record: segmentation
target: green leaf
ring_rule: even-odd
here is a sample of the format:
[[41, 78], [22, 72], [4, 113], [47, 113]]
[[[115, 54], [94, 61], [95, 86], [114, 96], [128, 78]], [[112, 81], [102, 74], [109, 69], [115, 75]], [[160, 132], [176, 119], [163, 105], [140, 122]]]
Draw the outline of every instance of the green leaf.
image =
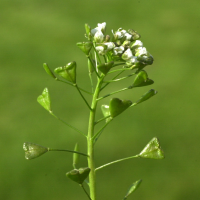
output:
[[114, 61], [111, 61], [111, 62], [98, 65], [97, 67], [99, 70], [100, 71], [105, 75], [107, 74], [114, 64]]
[[106, 122], [110, 121], [110, 119], [112, 118], [108, 117], [110, 114], [109, 106], [107, 105], [103, 105], [102, 104], [101, 109], [104, 117], [107, 117], [109, 118], [106, 118]]
[[43, 67], [45, 70], [47, 74], [48, 74], [55, 79], [56, 79], [56, 77], [52, 71], [51, 70], [45, 62], [43, 65]]
[[112, 118], [113, 118], [120, 114], [125, 110], [132, 105], [132, 102], [129, 100], [121, 100], [117, 98], [113, 98], [110, 100], [109, 107], [110, 113]]
[[140, 157], [144, 158], [159, 159], [163, 159], [164, 157], [164, 153], [161, 148], [160, 145], [158, 138], [154, 137], [145, 147], [141, 152], [139, 155]]
[[88, 176], [90, 172], [90, 168], [86, 167], [86, 168], [75, 169], [71, 171], [66, 173], [66, 176], [75, 182], [79, 183], [77, 184], [82, 184], [84, 181]]
[[147, 92], [142, 96], [141, 97], [136, 103], [137, 104], [142, 103], [142, 102], [147, 100], [158, 93], [158, 92], [153, 89], [152, 89]]
[[[76, 168], [76, 164], [77, 165], [79, 161], [80, 155], [76, 153], [73, 153], [73, 167]], [[74, 151], [78, 151], [77, 152], [79, 151], [79, 147], [77, 142], [74, 149]]]
[[74, 83], [76, 83], [76, 62], [74, 61], [67, 64], [67, 65], [63, 67], [59, 67], [54, 70], [54, 72], [68, 81]]
[[92, 42], [80, 42], [76, 44], [86, 55], [89, 55], [91, 49], [93, 44]]
[[25, 158], [29, 160], [32, 159], [36, 158], [40, 156], [48, 151], [48, 148], [44, 147], [40, 145], [28, 142], [26, 142], [23, 144], [23, 148], [25, 152]]
[[154, 83], [154, 81], [148, 78], [148, 76], [146, 72], [147, 71], [141, 70], [136, 76], [132, 85], [132, 87], [140, 87], [150, 85]]
[[45, 88], [42, 93], [37, 99], [38, 103], [43, 106], [46, 110], [51, 111], [51, 102], [49, 93], [47, 88]]
[[128, 196], [134, 192], [140, 185], [142, 181], [141, 179], [137, 181], [132, 184], [129, 189], [127, 193], [124, 198], [124, 200], [126, 200]]

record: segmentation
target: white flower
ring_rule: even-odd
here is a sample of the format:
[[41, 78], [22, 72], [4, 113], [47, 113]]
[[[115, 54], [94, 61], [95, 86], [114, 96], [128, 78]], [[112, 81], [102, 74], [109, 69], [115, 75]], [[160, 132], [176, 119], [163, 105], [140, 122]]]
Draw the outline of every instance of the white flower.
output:
[[138, 62], [138, 61], [136, 56], [132, 56], [128, 61], [127, 59], [127, 63], [132, 64], [136, 64], [134, 63]]
[[97, 31], [102, 31], [100, 32], [105, 33], [106, 23], [105, 21], [104, 23], [100, 24], [99, 22], [97, 25], [97, 27], [91, 30], [91, 34], [94, 36], [95, 35]]
[[131, 48], [134, 48], [143, 47], [143, 43], [139, 40], [136, 40], [131, 46]]
[[112, 32], [116, 40], [119, 39], [123, 38], [126, 33], [126, 31], [124, 29], [120, 28], [114, 33], [112, 29]]
[[114, 55], [122, 54], [124, 50], [124, 47], [122, 46], [118, 47], [115, 47], [113, 51], [114, 51]]
[[99, 46], [95, 47], [98, 52], [100, 55], [104, 55], [105, 51], [104, 47], [102, 46]]
[[130, 48], [128, 48], [124, 53], [122, 56], [122, 59], [127, 61], [128, 60], [132, 57], [133, 57], [133, 56], [132, 52]]
[[148, 53], [145, 47], [140, 47], [136, 49], [136, 54], [134, 55], [139, 57], [143, 55], [147, 55]]
[[99, 30], [95, 33], [94, 38], [95, 42], [100, 43], [102, 43], [104, 40], [104, 34]]
[[108, 42], [103, 44], [107, 46], [107, 50], [110, 50], [114, 48], [115, 46], [116, 45], [112, 42]]
[[128, 33], [126, 33], [123, 35], [127, 38], [125, 39], [129, 41], [130, 39], [131, 41], [132, 35]]

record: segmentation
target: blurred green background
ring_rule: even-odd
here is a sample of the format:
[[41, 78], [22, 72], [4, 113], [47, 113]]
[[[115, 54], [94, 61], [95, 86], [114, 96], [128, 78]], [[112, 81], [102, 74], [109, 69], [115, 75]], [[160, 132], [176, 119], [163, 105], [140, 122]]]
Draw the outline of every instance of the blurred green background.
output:
[[[86, 132], [87, 128], [88, 110], [75, 89], [67, 85], [55, 81], [45, 73], [42, 67], [43, 62], [47, 62], [52, 69], [74, 60], [78, 63], [77, 74], [78, 84], [85, 88], [89, 87], [89, 81], [85, 56], [76, 46], [76, 42], [84, 41], [84, 24], [89, 23], [93, 29], [98, 23], [107, 22], [107, 33], [111, 33], [111, 29], [115, 30], [121, 27], [125, 29], [131, 28], [138, 31], [142, 36], [141, 40], [154, 57], [155, 61], [153, 65], [146, 68], [150, 78], [156, 81], [154, 85], [114, 95], [116, 97], [132, 100], [136, 100], [151, 87], [160, 92], [150, 100], [128, 110], [114, 120], [105, 131], [96, 146], [96, 166], [124, 157], [134, 155], [140, 152], [147, 143], [156, 135], [159, 139], [166, 156], [165, 160], [134, 159], [113, 165], [97, 172], [97, 191], [98, 199], [105, 200], [110, 199], [114, 200], [122, 199], [131, 183], [141, 178], [144, 180], [141, 186], [129, 199], [162, 200], [198, 200], [200, 195], [199, 189], [200, 185], [200, 160], [199, 156], [200, 152], [199, 142], [200, 138], [199, 118], [200, 108], [199, 82], [200, 76], [199, 62], [200, 34], [200, 1], [164, 0], [117, 0], [113, 1], [103, 0], [90, 1], [78, 0], [71, 1], [41, 0], [0, 0], [0, 86], [1, 90], [0, 101], [0, 145], [1, 149], [0, 178], [0, 198], [6, 200], [46, 199], [51, 200], [58, 199], [62, 200], [87, 199], [80, 187], [66, 178], [64, 174], [72, 169], [72, 155], [65, 153], [49, 153], [37, 159], [29, 161], [25, 160], [22, 148], [23, 142], [28, 141], [54, 148], [62, 148], [73, 149], [76, 142], [80, 144], [82, 152], [86, 152], [86, 146], [84, 138], [55, 119], [35, 101], [45, 87], [48, 87], [51, 95], [54, 113], [73, 125]], [[127, 86], [131, 79], [113, 85], [107, 90], [116, 90]], [[84, 157], [81, 161], [84, 168], [87, 164]], [[101, 102], [108, 104], [109, 97]], [[99, 109], [97, 117], [102, 117]]]

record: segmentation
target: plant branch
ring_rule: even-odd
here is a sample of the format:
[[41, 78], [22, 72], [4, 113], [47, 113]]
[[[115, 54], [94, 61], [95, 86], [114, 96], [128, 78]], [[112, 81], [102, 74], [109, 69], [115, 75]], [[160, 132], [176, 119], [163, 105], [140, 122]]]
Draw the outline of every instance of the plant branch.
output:
[[91, 108], [84, 96], [82, 94], [78, 86], [76, 84], [75, 86], [77, 89], [82, 98], [90, 110], [91, 110]]
[[62, 151], [74, 153], [79, 154], [85, 156], [89, 157], [88, 156], [88, 155], [80, 152], [69, 150], [58, 149], [48, 148], [48, 151]]
[[136, 156], [127, 157], [122, 159], [116, 160], [112, 162], [108, 163], [97, 168], [94, 170], [96, 171], [105, 167], [119, 162], [130, 159], [139, 157], [139, 155], [134, 155]]
[[88, 197], [90, 200], [92, 200], [87, 192], [84, 187], [83, 184], [78, 184], [81, 186], [85, 193]]
[[52, 111], [50, 111], [50, 114], [60, 121], [62, 122], [69, 127], [77, 132], [81, 134], [85, 137], [87, 137], [84, 133], [73, 126], [69, 124], [60, 118], [55, 115], [54, 115]]

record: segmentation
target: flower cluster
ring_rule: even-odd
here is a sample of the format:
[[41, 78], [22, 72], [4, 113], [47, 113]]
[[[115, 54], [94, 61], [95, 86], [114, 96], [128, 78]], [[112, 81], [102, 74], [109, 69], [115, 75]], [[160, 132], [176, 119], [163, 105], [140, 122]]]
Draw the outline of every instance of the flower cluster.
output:
[[102, 23], [98, 23], [97, 27], [93, 29], [91, 29], [87, 24], [86, 27], [86, 37], [91, 41], [95, 43], [95, 47], [97, 51], [100, 55], [106, 55], [109, 59], [109, 61], [118, 61], [125, 62], [128, 67], [133, 68], [142, 68], [153, 63], [153, 58], [152, 56], [143, 45], [143, 44], [140, 39], [140, 35], [135, 31], [131, 29], [127, 31], [121, 28], [114, 32], [112, 29], [112, 36], [108, 35], [105, 34], [106, 30], [106, 23], [104, 22]]

